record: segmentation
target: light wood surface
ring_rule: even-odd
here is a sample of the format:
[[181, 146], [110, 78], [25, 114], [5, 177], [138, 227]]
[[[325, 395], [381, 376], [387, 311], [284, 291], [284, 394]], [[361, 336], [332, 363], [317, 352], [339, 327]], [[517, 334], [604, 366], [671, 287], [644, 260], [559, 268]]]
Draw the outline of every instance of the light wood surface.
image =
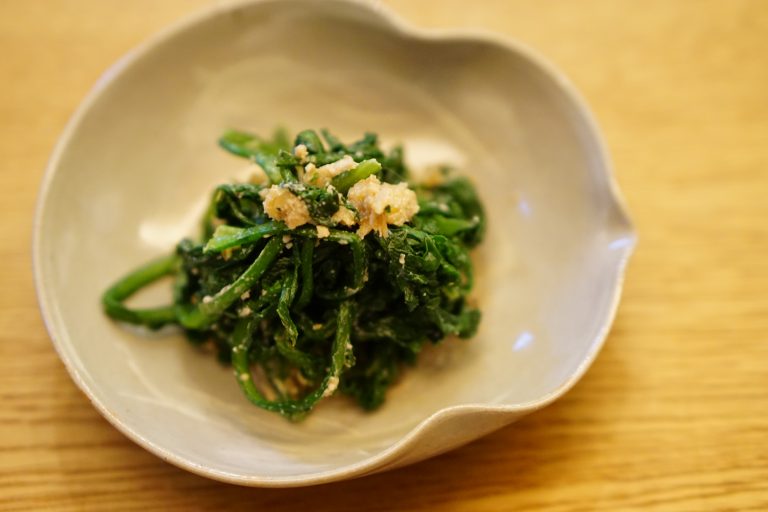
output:
[[0, 510], [197, 510], [540, 510], [544, 511], [631, 510], [768, 510], [768, 1], [674, 1], [394, 0], [387, 2], [412, 23], [430, 27], [483, 27], [523, 40], [563, 69], [585, 95], [604, 129], [622, 188], [640, 233], [640, 246], [630, 265], [623, 301], [607, 345], [586, 377], [564, 399], [514, 425], [449, 454], [404, 469], [344, 483], [292, 490], [247, 489], [213, 482], [168, 465], [126, 439], [103, 419], [71, 382], [50, 343], [38, 313], [31, 275], [30, 251], [33, 205], [45, 162], [69, 115], [102, 71], [125, 52], [164, 25], [208, 2], [201, 0], [1, 0], [0, 9], [0, 199], [2, 230], [0, 249]]

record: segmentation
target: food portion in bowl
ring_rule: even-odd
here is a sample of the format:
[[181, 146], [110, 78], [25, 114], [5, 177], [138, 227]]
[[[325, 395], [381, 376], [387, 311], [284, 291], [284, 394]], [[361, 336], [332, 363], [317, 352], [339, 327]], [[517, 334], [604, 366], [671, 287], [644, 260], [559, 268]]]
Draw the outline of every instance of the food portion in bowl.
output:
[[[180, 326], [193, 344], [213, 344], [222, 363], [231, 364], [242, 391], [251, 403], [295, 420], [305, 417], [321, 399], [339, 392], [352, 398], [367, 411], [379, 407], [405, 364], [413, 364], [427, 342], [437, 343], [448, 336], [471, 337], [477, 329], [481, 313], [467, 301], [473, 285], [470, 251], [484, 239], [485, 213], [471, 182], [447, 167], [434, 169], [426, 181], [412, 183], [400, 146], [384, 153], [373, 132], [347, 145], [327, 131], [302, 130], [292, 143], [280, 129], [270, 139], [236, 131], [225, 133], [218, 143], [229, 152], [254, 162], [251, 181], [217, 186], [202, 222], [202, 240], [180, 240], [174, 253], [144, 265], [119, 280], [102, 295], [105, 312], [113, 319], [154, 329], [170, 324]], [[145, 286], [168, 274], [173, 277], [173, 305], [139, 310], [125, 305], [125, 300]]]

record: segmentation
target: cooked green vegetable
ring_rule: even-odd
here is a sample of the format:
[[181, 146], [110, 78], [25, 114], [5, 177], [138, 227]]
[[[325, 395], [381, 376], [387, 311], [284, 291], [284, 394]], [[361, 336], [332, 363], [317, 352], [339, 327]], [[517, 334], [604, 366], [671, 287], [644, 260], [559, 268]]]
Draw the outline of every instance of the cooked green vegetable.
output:
[[[202, 223], [203, 241], [181, 240], [173, 254], [145, 265], [124, 277], [102, 295], [105, 313], [117, 320], [156, 329], [171, 323], [183, 328], [192, 343], [213, 343], [221, 361], [232, 365], [238, 382], [249, 402], [292, 419], [302, 419], [322, 398], [339, 390], [369, 410], [380, 406], [404, 363], [413, 364], [426, 342], [436, 343], [449, 335], [470, 338], [476, 331], [481, 314], [466, 303], [473, 284], [470, 249], [482, 241], [485, 225], [484, 211], [470, 182], [445, 170], [439, 180], [430, 184], [408, 185], [408, 173], [399, 147], [385, 154], [379, 147], [375, 133], [347, 146], [324, 129], [321, 137], [311, 129], [298, 133], [292, 149], [283, 131], [268, 139], [231, 130], [218, 141], [225, 150], [257, 163], [265, 172], [259, 181], [218, 186]], [[173, 305], [149, 309], [129, 309], [123, 301], [148, 284], [168, 274], [174, 278]]]

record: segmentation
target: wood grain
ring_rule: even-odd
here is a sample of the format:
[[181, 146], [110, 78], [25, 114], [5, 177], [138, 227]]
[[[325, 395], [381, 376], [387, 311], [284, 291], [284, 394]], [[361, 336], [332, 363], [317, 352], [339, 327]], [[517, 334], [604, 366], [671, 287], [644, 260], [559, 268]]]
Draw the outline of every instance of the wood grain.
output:
[[6, 0], [0, 1], [0, 196], [3, 222], [0, 249], [0, 510], [237, 510], [529, 510], [554, 511], [621, 510], [768, 510], [768, 118], [768, 3], [764, 1], [492, 0], [467, 3], [460, 0], [393, 0], [388, 3], [414, 24], [430, 27], [484, 27], [526, 42], [565, 70], [593, 107], [606, 134], [621, 185], [640, 233], [640, 247], [630, 266], [623, 303], [607, 346], [587, 376], [565, 398], [548, 408], [460, 450], [402, 470], [344, 483], [294, 490], [251, 490], [209, 481], [170, 466], [130, 442], [104, 421], [69, 379], [52, 348], [38, 314], [31, 276], [29, 251], [33, 204], [45, 161], [70, 114], [100, 73], [119, 56], [160, 27], [207, 2], [200, 0]]

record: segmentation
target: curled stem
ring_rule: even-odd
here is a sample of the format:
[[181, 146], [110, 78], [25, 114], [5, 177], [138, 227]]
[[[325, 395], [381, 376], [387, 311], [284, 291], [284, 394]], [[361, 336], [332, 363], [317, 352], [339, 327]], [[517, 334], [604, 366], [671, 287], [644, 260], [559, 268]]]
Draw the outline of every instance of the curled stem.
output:
[[150, 308], [128, 308], [122, 303], [128, 298], [145, 286], [161, 278], [174, 272], [179, 259], [174, 254], [153, 261], [136, 269], [119, 280], [102, 295], [102, 302], [105, 312], [113, 319], [134, 324], [147, 326], [152, 329], [157, 329], [167, 324], [177, 322], [173, 305]]

